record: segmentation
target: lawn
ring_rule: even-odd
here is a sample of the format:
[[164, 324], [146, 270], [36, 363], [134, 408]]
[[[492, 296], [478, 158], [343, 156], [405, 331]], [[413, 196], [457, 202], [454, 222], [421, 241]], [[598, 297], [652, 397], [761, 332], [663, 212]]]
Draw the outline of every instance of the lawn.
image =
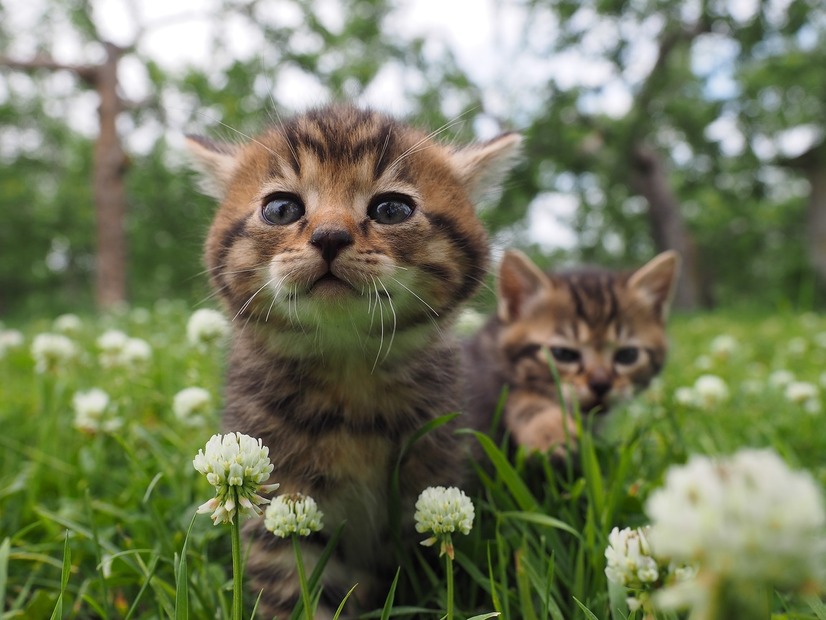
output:
[[[193, 457], [219, 429], [223, 346], [220, 341], [193, 344], [186, 335], [190, 309], [180, 303], [160, 302], [153, 309], [133, 309], [101, 317], [50, 317], [0, 326], [0, 602], [4, 618], [172, 618], [181, 613], [184, 590], [190, 618], [229, 617], [233, 595], [229, 530], [194, 512], [214, 492], [192, 465]], [[504, 618], [623, 618], [609, 602], [604, 553], [611, 529], [645, 525], [645, 500], [662, 485], [665, 471], [695, 454], [728, 455], [744, 447], [771, 447], [791, 468], [808, 470], [821, 488], [826, 481], [826, 433], [822, 431], [821, 393], [826, 389], [826, 316], [720, 312], [673, 317], [670, 327], [672, 350], [662, 378], [637, 400], [612, 413], [598, 433], [585, 431], [578, 456], [556, 467], [537, 457], [509, 462], [496, 446], [482, 438], [487, 458], [478, 468], [479, 490], [471, 493], [477, 511], [473, 529], [468, 536], [456, 536], [455, 602], [458, 618], [499, 610]], [[439, 549], [423, 547], [415, 557], [406, 558], [396, 593], [393, 615], [441, 618], [446, 608], [444, 565], [434, 561]], [[775, 618], [826, 618], [823, 606], [813, 596], [775, 592], [770, 600]], [[256, 600], [250, 595], [244, 606], [249, 616]], [[45, 333], [62, 335], [65, 339], [43, 339]]]

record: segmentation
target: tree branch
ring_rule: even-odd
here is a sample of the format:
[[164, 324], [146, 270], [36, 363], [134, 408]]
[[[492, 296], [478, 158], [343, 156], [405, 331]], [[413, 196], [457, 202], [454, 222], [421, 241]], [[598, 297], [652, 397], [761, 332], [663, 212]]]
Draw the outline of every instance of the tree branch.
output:
[[67, 71], [75, 74], [82, 80], [91, 86], [95, 85], [97, 78], [98, 67], [92, 65], [70, 64], [59, 62], [48, 56], [38, 56], [29, 60], [24, 60], [16, 59], [5, 56], [0, 56], [0, 66], [4, 66], [16, 70], [27, 72], [35, 72], [40, 70], [57, 71]]

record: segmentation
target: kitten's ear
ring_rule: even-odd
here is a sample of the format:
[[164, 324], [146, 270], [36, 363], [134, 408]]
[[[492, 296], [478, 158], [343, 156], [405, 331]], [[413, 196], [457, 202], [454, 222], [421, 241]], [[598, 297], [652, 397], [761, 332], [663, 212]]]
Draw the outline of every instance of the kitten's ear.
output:
[[506, 133], [484, 143], [474, 144], [458, 149], [452, 153], [452, 161], [459, 177], [474, 204], [476, 204], [489, 193], [496, 193], [505, 177], [518, 159], [521, 150], [522, 136], [516, 133]]
[[186, 142], [191, 158], [192, 167], [200, 174], [199, 187], [203, 193], [220, 201], [225, 197], [228, 186], [236, 168], [239, 147], [228, 143], [214, 141], [208, 138], [196, 135], [186, 135]]
[[538, 291], [550, 285], [548, 278], [526, 255], [517, 250], [507, 250], [504, 255], [499, 267], [498, 277], [497, 304], [497, 313], [500, 320], [507, 323], [515, 320], [520, 317], [524, 303]]
[[633, 273], [628, 280], [628, 287], [641, 295], [646, 302], [653, 306], [662, 320], [667, 318], [680, 270], [680, 255], [675, 251], [669, 250], [658, 255]]

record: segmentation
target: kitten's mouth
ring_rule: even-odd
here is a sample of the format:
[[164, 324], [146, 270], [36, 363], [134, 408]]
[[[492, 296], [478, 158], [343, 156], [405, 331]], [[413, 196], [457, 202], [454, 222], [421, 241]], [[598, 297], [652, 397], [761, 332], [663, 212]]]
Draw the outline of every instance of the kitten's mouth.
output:
[[318, 292], [326, 294], [335, 294], [339, 293], [350, 292], [354, 290], [347, 282], [336, 276], [330, 271], [328, 271], [313, 282], [308, 291], [313, 293]]

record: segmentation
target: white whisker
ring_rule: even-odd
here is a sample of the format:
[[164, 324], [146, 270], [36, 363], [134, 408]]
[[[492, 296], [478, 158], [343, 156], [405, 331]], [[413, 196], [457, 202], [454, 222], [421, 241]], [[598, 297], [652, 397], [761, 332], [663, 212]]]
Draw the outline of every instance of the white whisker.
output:
[[418, 300], [423, 304], [437, 317], [439, 316], [439, 313], [423, 299], [417, 294], [404, 284], [400, 281], [394, 277], [390, 276], [392, 280], [409, 292]]
[[382, 305], [377, 285], [374, 277], [371, 275], [371, 279], [375, 289], [377, 304], [379, 308], [380, 318], [380, 341], [378, 351], [371, 370], [371, 374], [374, 372], [380, 358], [383, 347], [384, 337], [383, 305]]
[[[270, 284], [274, 281], [275, 278], [271, 278], [263, 285], [251, 295], [249, 299], [244, 303], [233, 318], [232, 321], [235, 321], [248, 307], [257, 295]], [[247, 322], [250, 320], [248, 318]]]
[[393, 305], [392, 298], [380, 278], [377, 278], [378, 282], [384, 290], [387, 296], [388, 301], [393, 318], [393, 326], [389, 343], [388, 344], [387, 350], [382, 361], [386, 360], [389, 355], [394, 341], [397, 324], [397, 318], [394, 306]]

